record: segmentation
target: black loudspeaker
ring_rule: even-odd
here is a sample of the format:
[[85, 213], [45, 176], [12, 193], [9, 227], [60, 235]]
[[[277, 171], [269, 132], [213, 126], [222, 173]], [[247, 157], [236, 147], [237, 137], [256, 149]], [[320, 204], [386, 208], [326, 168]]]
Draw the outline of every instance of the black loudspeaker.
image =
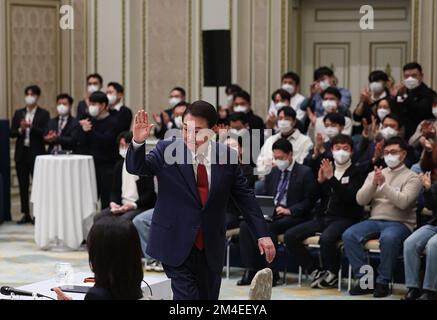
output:
[[206, 31], [203, 31], [203, 47], [204, 69], [204, 86], [209, 87], [221, 87], [230, 85], [232, 80], [231, 45], [231, 34], [230, 30], [210, 30]]
[[4, 221], [10, 221], [11, 219], [10, 182], [10, 148], [9, 144], [10, 138], [9, 121], [5, 120], [0, 120], [0, 224]]

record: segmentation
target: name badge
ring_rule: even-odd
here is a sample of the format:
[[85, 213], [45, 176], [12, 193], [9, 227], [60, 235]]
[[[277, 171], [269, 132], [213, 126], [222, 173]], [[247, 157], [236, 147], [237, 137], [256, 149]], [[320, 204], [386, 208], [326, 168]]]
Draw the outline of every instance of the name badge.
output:
[[342, 184], [349, 184], [350, 180], [350, 177], [343, 177], [341, 181]]

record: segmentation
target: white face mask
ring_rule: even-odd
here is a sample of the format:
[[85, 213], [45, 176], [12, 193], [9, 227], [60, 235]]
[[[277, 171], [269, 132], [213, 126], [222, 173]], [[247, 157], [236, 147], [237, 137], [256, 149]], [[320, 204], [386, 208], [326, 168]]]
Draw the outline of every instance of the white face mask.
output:
[[289, 120], [279, 120], [278, 123], [278, 128], [281, 133], [286, 133], [290, 132], [293, 128], [293, 125], [291, 121]]
[[64, 105], [63, 106], [62, 104], [57, 106], [57, 111], [60, 116], [64, 116], [70, 113], [68, 112], [70, 111], [68, 106]]
[[406, 79], [403, 82], [405, 86], [406, 87], [410, 90], [412, 90], [418, 87], [420, 84], [419, 80], [415, 79], [417, 78], [410, 77]]
[[248, 107], [240, 105], [234, 107], [234, 112], [239, 113], [247, 113], [248, 111]]
[[181, 116], [177, 116], [179, 117], [174, 118], [174, 122], [177, 128], [180, 129], [182, 128], [183, 124], [183, 117]]
[[238, 136], [242, 136], [246, 134], [247, 130], [247, 129], [244, 128], [239, 130], [237, 129], [230, 129], [230, 133], [231, 133]]
[[88, 89], [88, 92], [90, 95], [100, 90], [100, 88], [96, 85], [89, 85], [87, 91]]
[[325, 110], [325, 111], [329, 113], [330, 112], [334, 111], [337, 107], [337, 103], [335, 101], [331, 100], [324, 100], [322, 103], [323, 107]]
[[289, 105], [283, 102], [278, 102], [280, 103], [275, 104], [275, 107], [277, 111], [278, 111], [285, 107], [288, 107]]
[[383, 121], [387, 115], [389, 115], [391, 112], [388, 110], [384, 108], [381, 108], [377, 110], [377, 114], [379, 119], [381, 120], [379, 121]]
[[390, 138], [398, 136], [398, 132], [394, 129], [390, 127], [387, 127], [382, 130], [381, 129], [381, 133], [382, 137], [386, 140], [390, 139]]
[[128, 149], [124, 148], [120, 148], [119, 151], [120, 156], [124, 159], [125, 159], [127, 155]]
[[319, 83], [320, 88], [324, 91], [330, 87], [331, 87], [330, 81], [329, 80], [325, 80], [320, 82]]
[[385, 162], [389, 168], [393, 169], [399, 166], [401, 162], [400, 157], [400, 155], [390, 155], [390, 154], [386, 156], [385, 155], [384, 160]]
[[291, 95], [293, 95], [295, 92], [295, 87], [292, 85], [288, 84], [284, 84], [282, 87], [282, 89], [286, 91]]
[[435, 118], [437, 118], [437, 106], [436, 106], [432, 108], [432, 112]]
[[89, 106], [89, 113], [91, 116], [91, 117], [95, 118], [99, 115], [100, 111], [100, 110], [99, 106], [94, 105], [90, 105], [92, 106]]
[[35, 98], [37, 97], [29, 95], [25, 97], [25, 103], [28, 107], [29, 106], [36, 104], [37, 99]]
[[335, 137], [340, 133], [338, 128], [336, 127], [328, 127], [326, 128], [325, 129], [325, 133], [329, 139], [333, 139]]
[[107, 96], [109, 103], [109, 104], [113, 106], [116, 102], [117, 98], [117, 96], [112, 94], [108, 94]]
[[371, 92], [373, 92], [375, 94], [380, 94], [382, 93], [384, 89], [384, 85], [380, 82], [371, 82], [369, 86]]
[[348, 152], [344, 150], [337, 150], [339, 151], [334, 151], [333, 154], [334, 159], [337, 164], [342, 165], [348, 162], [351, 158], [351, 154]]
[[290, 167], [290, 161], [288, 160], [276, 160], [275, 162], [277, 167], [280, 171], [284, 171]]
[[174, 98], [170, 98], [169, 101], [169, 105], [173, 108], [181, 102], [183, 101], [179, 98], [173, 97]]

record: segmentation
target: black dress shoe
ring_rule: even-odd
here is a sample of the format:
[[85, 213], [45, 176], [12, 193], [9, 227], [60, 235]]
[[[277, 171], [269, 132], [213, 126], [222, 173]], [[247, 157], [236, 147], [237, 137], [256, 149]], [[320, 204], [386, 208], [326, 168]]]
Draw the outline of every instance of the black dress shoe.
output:
[[422, 290], [415, 288], [410, 288], [408, 292], [402, 299], [402, 300], [407, 301], [413, 301], [418, 299], [422, 294]]
[[422, 294], [417, 300], [423, 301], [421, 300], [433, 300], [433, 301], [437, 300], [437, 293], [431, 291], [425, 290], [423, 294]]
[[237, 282], [237, 286], [246, 286], [250, 285], [252, 281], [256, 274], [256, 271], [252, 270], [246, 269], [243, 275], [242, 279], [241, 279]]
[[359, 281], [354, 287], [353, 286], [349, 292], [349, 293], [351, 296], [355, 296], [368, 295], [374, 293], [374, 289], [365, 289], [361, 288]]
[[390, 289], [388, 284], [384, 284], [376, 283], [375, 289], [374, 292], [374, 297], [377, 298], [382, 298], [386, 297], [390, 295]]
[[30, 216], [26, 215], [24, 215], [21, 220], [20, 220], [16, 223], [19, 225], [29, 224], [32, 223], [32, 220]]

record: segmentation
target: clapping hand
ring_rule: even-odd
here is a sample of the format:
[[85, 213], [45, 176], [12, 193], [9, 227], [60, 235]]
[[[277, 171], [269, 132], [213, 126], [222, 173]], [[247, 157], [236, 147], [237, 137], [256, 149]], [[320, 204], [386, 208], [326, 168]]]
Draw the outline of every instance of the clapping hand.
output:
[[153, 124], [149, 124], [148, 113], [142, 110], [137, 113], [135, 117], [135, 121], [133, 129], [133, 138], [135, 142], [141, 144], [145, 143], [146, 139], [148, 139], [152, 130], [154, 126]]
[[93, 126], [91, 122], [87, 119], [83, 120], [78, 123], [81, 125], [82, 129], [84, 132], [88, 132], [92, 130]]
[[323, 176], [326, 178], [324, 179], [330, 180], [334, 175], [334, 170], [333, 165], [331, 161], [327, 159], [323, 159], [321, 163], [321, 167], [323, 174]]
[[55, 140], [56, 142], [56, 140], [58, 136], [56, 132], [54, 131], [49, 131], [49, 132], [44, 138], [45, 141], [49, 143], [53, 143]]
[[429, 140], [422, 136], [419, 140], [420, 143], [427, 153], [428, 152], [432, 152], [433, 149], [433, 145], [432, 144]]
[[430, 190], [432, 186], [431, 173], [432, 172], [428, 172], [424, 174], [419, 175], [423, 186], [426, 190]]
[[373, 181], [374, 185], [381, 187], [385, 182], [385, 177], [383, 174], [383, 168], [381, 167], [376, 167], [375, 165], [374, 172], [374, 179]]

